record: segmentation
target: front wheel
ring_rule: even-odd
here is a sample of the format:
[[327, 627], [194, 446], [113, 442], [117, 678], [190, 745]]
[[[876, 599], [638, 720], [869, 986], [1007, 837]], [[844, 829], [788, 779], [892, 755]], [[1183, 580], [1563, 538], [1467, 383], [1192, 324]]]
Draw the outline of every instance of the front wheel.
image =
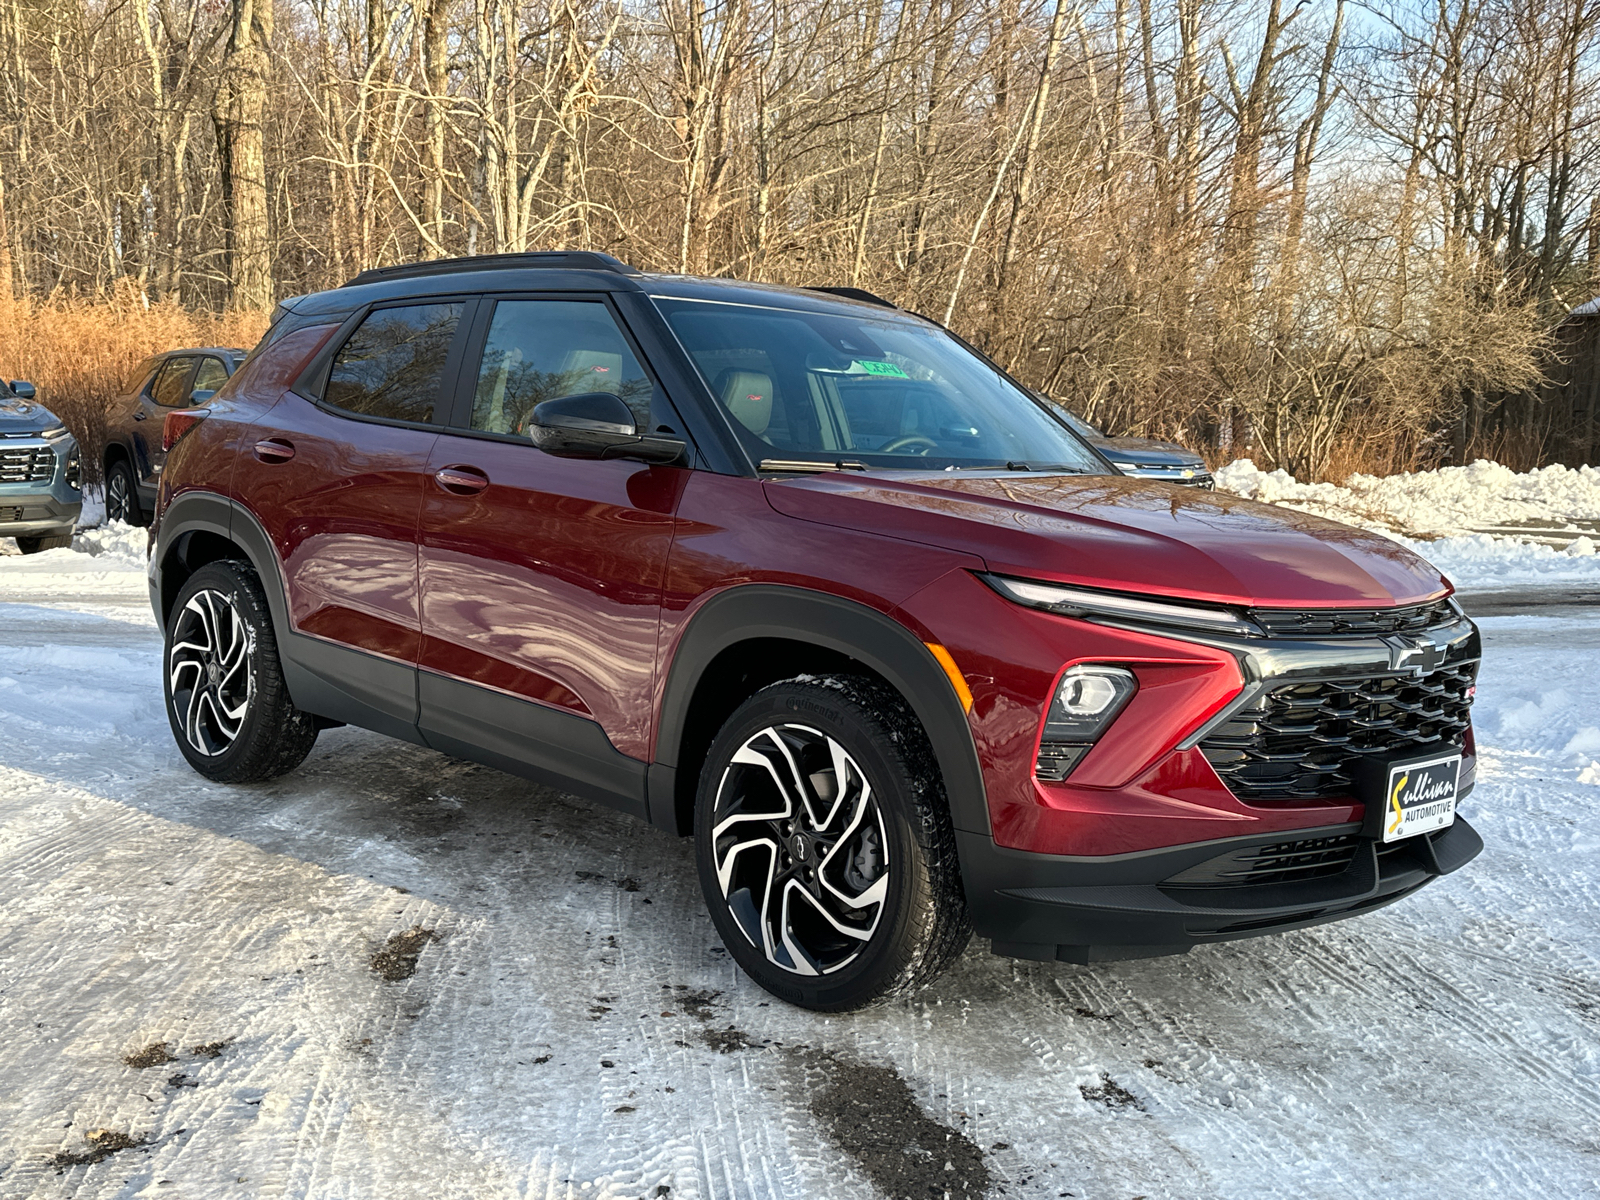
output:
[[180, 750], [194, 770], [217, 782], [242, 783], [272, 779], [297, 767], [309, 753], [319, 731], [314, 717], [295, 708], [285, 686], [266, 597], [253, 570], [242, 562], [227, 560], [201, 566], [181, 589], [168, 618], [164, 659], [164, 688], [169, 722]]
[[700, 879], [714, 923], [732, 956], [762, 987], [785, 1001], [820, 1011], [852, 1010], [918, 990], [931, 982], [964, 948], [970, 932], [947, 802], [931, 747], [921, 726], [896, 691], [873, 679], [841, 674], [784, 681], [760, 690], [735, 711], [714, 741], [701, 776], [696, 811], [696, 846]]

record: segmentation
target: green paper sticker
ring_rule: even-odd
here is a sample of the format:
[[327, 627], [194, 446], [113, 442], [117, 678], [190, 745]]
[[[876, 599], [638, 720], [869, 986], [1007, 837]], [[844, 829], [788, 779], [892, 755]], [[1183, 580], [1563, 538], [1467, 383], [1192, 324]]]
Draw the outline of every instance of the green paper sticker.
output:
[[857, 367], [864, 373], [877, 376], [905, 379], [910, 378], [903, 370], [894, 364], [886, 361], [857, 360], [852, 363], [852, 374]]

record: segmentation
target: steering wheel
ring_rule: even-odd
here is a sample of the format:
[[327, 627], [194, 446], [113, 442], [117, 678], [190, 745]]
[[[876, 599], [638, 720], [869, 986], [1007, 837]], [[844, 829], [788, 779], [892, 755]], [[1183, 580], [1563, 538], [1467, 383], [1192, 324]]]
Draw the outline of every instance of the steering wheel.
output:
[[930, 451], [938, 449], [938, 443], [924, 435], [908, 434], [895, 439], [879, 448], [874, 452], [880, 454], [895, 453], [919, 445], [923, 448], [918, 452], [924, 456]]

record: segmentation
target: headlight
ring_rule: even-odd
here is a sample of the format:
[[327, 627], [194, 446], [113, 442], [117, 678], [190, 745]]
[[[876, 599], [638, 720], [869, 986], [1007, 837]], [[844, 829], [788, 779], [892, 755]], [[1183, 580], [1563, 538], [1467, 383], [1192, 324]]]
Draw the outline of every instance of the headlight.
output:
[[1041, 779], [1063, 780], [1092, 745], [1117, 717], [1137, 690], [1137, 681], [1131, 670], [1113, 665], [1081, 664], [1067, 668], [1059, 681], [1047, 713], [1035, 771]]
[[76, 490], [81, 490], [81, 458], [79, 449], [75, 446], [69, 456], [67, 462], [64, 475], [65, 481], [68, 486]]
[[69, 431], [63, 424], [50, 428], [43, 431], [42, 436], [44, 439], [53, 441], [58, 440], [67, 436]]
[[1124, 471], [1132, 471], [1138, 469], [1138, 464], [1131, 462], [1125, 462], [1112, 460], [1112, 465]]
[[1190, 603], [1143, 598], [991, 575], [982, 575], [983, 580], [1005, 597], [1017, 603], [1073, 617], [1114, 619], [1141, 624], [1157, 624], [1249, 636], [1262, 636], [1261, 629], [1235, 610], [1222, 606], [1209, 607]]

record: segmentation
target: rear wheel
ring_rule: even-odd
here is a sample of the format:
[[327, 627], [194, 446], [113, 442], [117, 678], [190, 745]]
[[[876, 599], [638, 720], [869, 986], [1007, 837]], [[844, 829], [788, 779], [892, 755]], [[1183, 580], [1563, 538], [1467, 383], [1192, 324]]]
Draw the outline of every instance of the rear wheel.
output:
[[932, 981], [966, 945], [970, 931], [944, 789], [925, 732], [898, 694], [875, 679], [840, 675], [779, 682], [756, 693], [731, 716], [714, 742], [701, 776], [696, 814], [697, 858], [702, 885], [714, 923], [734, 959], [765, 989], [790, 1003], [827, 1012], [855, 1009], [918, 990]]
[[124, 458], [114, 461], [106, 474], [105, 491], [107, 519], [139, 526], [145, 525], [147, 521], [139, 502], [132, 469]]
[[69, 529], [63, 533], [29, 536], [19, 536], [15, 539], [22, 554], [32, 554], [46, 550], [70, 547], [73, 540], [73, 531]]
[[315, 717], [294, 708], [285, 687], [266, 598], [254, 571], [245, 563], [228, 560], [204, 565], [184, 584], [169, 615], [164, 660], [164, 687], [169, 721], [181, 752], [196, 771], [218, 782], [242, 783], [272, 779], [297, 767], [310, 751], [319, 732]]

